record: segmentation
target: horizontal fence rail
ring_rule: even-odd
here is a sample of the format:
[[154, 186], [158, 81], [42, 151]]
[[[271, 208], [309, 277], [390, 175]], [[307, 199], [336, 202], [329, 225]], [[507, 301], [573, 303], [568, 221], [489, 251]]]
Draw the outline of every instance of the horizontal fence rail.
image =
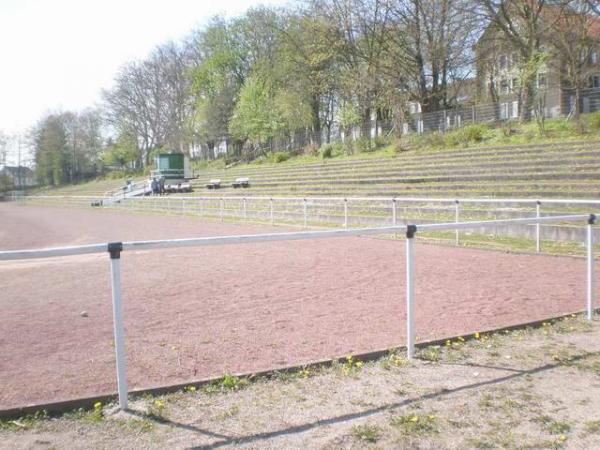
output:
[[[411, 223], [426, 223], [492, 220], [516, 218], [530, 215], [536, 218], [578, 213], [600, 208], [600, 200], [588, 199], [485, 198], [401, 197], [347, 197], [233, 196], [184, 196], [178, 195], [117, 197], [82, 196], [37, 196], [19, 197], [20, 201], [35, 203], [88, 207], [92, 205], [131, 211], [150, 212], [196, 216], [217, 221], [235, 221], [308, 227], [340, 228], [359, 228], [404, 225]], [[536, 252], [541, 252], [542, 240], [557, 241], [582, 241], [586, 232], [582, 226], [565, 226], [556, 223], [546, 224], [536, 223], [534, 227], [515, 223], [487, 230], [495, 237], [500, 236], [534, 239]], [[459, 245], [465, 237], [455, 228], [453, 238], [454, 245]]]
[[592, 229], [596, 219], [595, 214], [576, 214], [570, 215], [467, 222], [456, 222], [414, 225], [397, 225], [384, 227], [292, 232], [251, 235], [206, 237], [182, 239], [117, 242], [45, 249], [0, 251], [0, 261], [10, 261], [37, 258], [45, 258], [108, 252], [110, 259], [111, 285], [116, 364], [119, 407], [128, 410], [124, 333], [121, 300], [120, 259], [122, 251], [135, 250], [144, 250], [217, 245], [226, 245], [280, 241], [372, 235], [406, 232], [406, 299], [407, 355], [409, 359], [414, 357], [415, 341], [414, 311], [415, 299], [415, 237], [419, 231], [452, 230], [487, 227], [504, 224], [536, 224], [571, 221], [585, 222], [587, 226], [586, 242], [587, 252], [586, 274], [587, 278], [586, 295], [586, 304], [587, 318], [591, 320], [595, 311], [593, 234]]

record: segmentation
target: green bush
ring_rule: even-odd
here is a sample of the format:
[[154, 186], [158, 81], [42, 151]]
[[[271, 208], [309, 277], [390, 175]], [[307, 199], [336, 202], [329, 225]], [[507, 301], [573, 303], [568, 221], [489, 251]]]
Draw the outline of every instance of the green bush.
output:
[[391, 140], [390, 139], [385, 137], [386, 136], [376, 136], [373, 141], [376, 148], [379, 148], [384, 147], [391, 144]]
[[276, 163], [280, 163], [288, 160], [290, 156], [288, 152], [276, 152], [272, 154], [270, 158], [271, 162]]
[[420, 134], [414, 134], [410, 136], [411, 146], [416, 148], [423, 147], [441, 147], [445, 145], [445, 139], [443, 134], [439, 132], [432, 132], [419, 135]]
[[374, 141], [370, 139], [367, 137], [362, 136], [355, 140], [355, 145], [358, 151], [362, 153], [374, 151], [376, 149]]
[[340, 143], [341, 142], [332, 143], [324, 144], [321, 148], [319, 152], [324, 160], [325, 159], [330, 158], [341, 155], [344, 151], [344, 144]]
[[600, 112], [595, 112], [585, 116], [585, 121], [587, 124], [590, 131], [600, 131]]
[[465, 140], [468, 142], [476, 142], [474, 143], [480, 142], [484, 140], [489, 129], [486, 125], [482, 124], [472, 124], [474, 125], [469, 125], [462, 128]]
[[448, 132], [445, 136], [445, 144], [450, 146], [465, 145], [482, 142], [489, 130], [487, 126], [482, 124], [473, 124]]

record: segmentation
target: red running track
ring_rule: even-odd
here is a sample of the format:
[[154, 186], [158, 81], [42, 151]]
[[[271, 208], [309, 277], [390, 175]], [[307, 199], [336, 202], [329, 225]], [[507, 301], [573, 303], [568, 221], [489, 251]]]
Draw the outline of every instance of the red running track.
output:
[[[249, 372], [402, 345], [405, 341], [405, 258], [403, 242], [369, 237], [355, 237], [122, 253], [121, 261], [129, 388], [133, 389], [181, 383], [232, 372]], [[108, 254], [0, 263], [0, 409], [116, 392]], [[551, 317], [583, 309], [585, 299], [585, 261], [576, 258], [513, 254], [429, 245], [416, 241], [416, 328], [420, 341], [456, 335]], [[146, 215], [94, 210], [0, 204], [0, 250], [127, 240], [174, 238], [283, 231], [277, 228], [207, 222], [189, 217]]]

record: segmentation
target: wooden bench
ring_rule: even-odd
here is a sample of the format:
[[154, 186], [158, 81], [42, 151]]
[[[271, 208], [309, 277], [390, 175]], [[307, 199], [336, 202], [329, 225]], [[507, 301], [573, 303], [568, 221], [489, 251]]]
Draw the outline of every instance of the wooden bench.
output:
[[235, 188], [246, 188], [250, 187], [250, 181], [248, 177], [241, 177], [239, 178], [238, 178], [232, 183], [232, 187]]
[[221, 180], [219, 179], [211, 179], [206, 185], [207, 188], [210, 189], [219, 189], [221, 184]]

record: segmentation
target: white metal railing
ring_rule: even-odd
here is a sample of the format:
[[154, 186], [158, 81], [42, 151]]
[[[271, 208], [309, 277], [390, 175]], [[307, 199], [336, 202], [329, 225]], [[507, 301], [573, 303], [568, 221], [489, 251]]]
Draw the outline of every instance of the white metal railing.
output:
[[114, 332], [119, 403], [120, 409], [128, 409], [124, 338], [121, 303], [120, 262], [121, 252], [129, 250], [147, 250], [159, 248], [168, 248], [235, 244], [355, 236], [374, 235], [406, 231], [406, 258], [407, 358], [414, 358], [415, 338], [414, 313], [415, 287], [414, 267], [415, 263], [415, 237], [418, 232], [423, 231], [464, 229], [505, 224], [521, 223], [534, 224], [570, 221], [587, 221], [587, 236], [586, 240], [587, 254], [586, 273], [587, 277], [586, 304], [587, 319], [592, 320], [595, 308], [594, 275], [594, 242], [592, 230], [596, 217], [593, 213], [570, 215], [469, 222], [459, 222], [383, 227], [278, 233], [251, 235], [190, 238], [184, 239], [120, 242], [45, 249], [0, 251], [0, 261], [55, 257], [95, 253], [108, 252], [110, 257], [111, 282]]
[[[181, 214], [190, 214], [218, 220], [239, 220], [274, 224], [291, 224], [308, 226], [349, 227], [382, 226], [412, 223], [416, 221], [432, 222], [431, 215], [441, 215], [440, 220], [458, 223], [461, 219], [478, 220], [492, 216], [496, 219], [505, 219], [530, 213], [537, 218], [542, 217], [542, 206], [552, 206], [553, 210], [545, 213], [551, 215], [560, 214], [565, 207], [580, 209], [585, 205], [596, 208], [600, 206], [600, 200], [590, 199], [483, 198], [363, 197], [286, 197], [264, 196], [170, 196], [113, 197], [101, 199], [94, 196], [32, 196], [19, 199], [23, 201], [62, 202], [77, 206], [88, 206], [92, 204], [135, 210], [150, 210]], [[542, 229], [538, 222], [533, 230], [536, 251], [541, 252]], [[558, 233], [555, 226], [544, 228], [544, 234], [555, 237]], [[531, 236], [531, 231], [523, 229], [513, 230], [513, 234]], [[460, 242], [460, 232], [457, 228], [454, 232], [454, 241], [457, 246]], [[583, 230], [571, 232], [578, 241], [583, 235]]]

